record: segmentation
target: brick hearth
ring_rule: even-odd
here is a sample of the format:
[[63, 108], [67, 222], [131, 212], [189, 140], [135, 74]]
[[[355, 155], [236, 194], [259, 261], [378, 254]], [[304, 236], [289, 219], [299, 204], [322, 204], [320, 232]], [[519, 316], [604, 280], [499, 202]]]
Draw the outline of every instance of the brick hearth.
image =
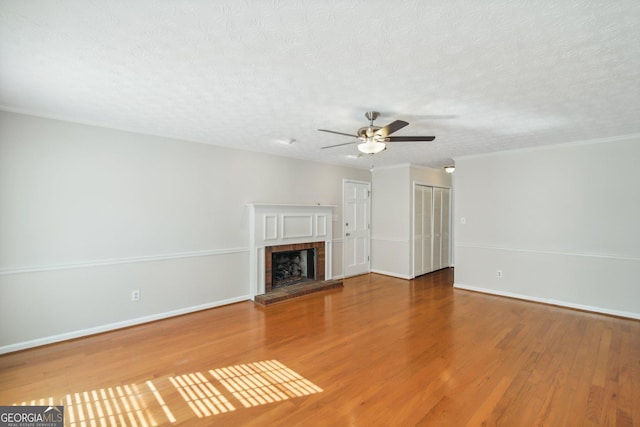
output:
[[267, 305], [288, 300], [305, 295], [309, 294], [343, 287], [343, 280], [329, 280], [327, 281], [323, 281], [307, 282], [289, 286], [285, 286], [265, 294], [255, 296], [255, 302], [261, 305]]

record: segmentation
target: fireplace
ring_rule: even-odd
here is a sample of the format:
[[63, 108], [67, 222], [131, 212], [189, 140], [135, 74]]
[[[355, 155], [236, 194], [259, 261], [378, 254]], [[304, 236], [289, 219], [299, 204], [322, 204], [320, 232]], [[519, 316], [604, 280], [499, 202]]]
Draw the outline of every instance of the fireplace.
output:
[[321, 281], [325, 280], [325, 242], [311, 242], [309, 243], [289, 244], [265, 247], [265, 293], [268, 293], [278, 288], [289, 286], [309, 281]]
[[[311, 205], [294, 205], [259, 203], [250, 203], [249, 208], [249, 220], [250, 256], [249, 260], [250, 276], [250, 294], [255, 297], [261, 295], [283, 292], [289, 293], [300, 287], [314, 287], [316, 283], [326, 281], [332, 278], [332, 228], [334, 220], [333, 211], [336, 206], [315, 204]], [[314, 263], [313, 272], [307, 271], [306, 276], [316, 278], [294, 286], [283, 285], [273, 292], [273, 254], [290, 251], [306, 251], [313, 250], [313, 259]], [[310, 252], [306, 252], [307, 264], [309, 264]]]

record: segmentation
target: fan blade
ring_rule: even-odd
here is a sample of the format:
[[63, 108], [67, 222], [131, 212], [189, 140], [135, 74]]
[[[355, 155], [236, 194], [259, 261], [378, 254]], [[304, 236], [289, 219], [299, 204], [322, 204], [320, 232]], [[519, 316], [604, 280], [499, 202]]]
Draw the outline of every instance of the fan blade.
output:
[[360, 141], [353, 141], [351, 142], [345, 143], [328, 146], [321, 147], [321, 149], [324, 149], [337, 147], [347, 145], [354, 144]]
[[390, 142], [404, 142], [402, 141], [408, 142], [412, 141], [417, 142], [427, 142], [435, 140], [435, 136], [399, 136], [397, 137], [388, 137], [384, 140]]
[[382, 128], [378, 130], [375, 134], [381, 136], [382, 138], [386, 138], [389, 135], [403, 128], [408, 125], [409, 125], [409, 123], [401, 120], [397, 120], [393, 122]]
[[318, 129], [318, 131], [326, 132], [346, 136], [357, 138], [359, 136], [350, 134], [340, 132], [323, 129]]

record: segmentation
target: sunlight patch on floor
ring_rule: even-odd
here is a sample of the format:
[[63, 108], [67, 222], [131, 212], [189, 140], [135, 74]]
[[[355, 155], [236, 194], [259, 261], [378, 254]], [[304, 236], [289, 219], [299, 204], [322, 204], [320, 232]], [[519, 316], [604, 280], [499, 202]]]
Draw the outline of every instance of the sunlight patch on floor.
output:
[[171, 423], [175, 423], [176, 420], [169, 408], [166, 404], [164, 400], [156, 388], [151, 381], [147, 381], [148, 386], [154, 395], [158, 403]]
[[323, 391], [317, 386], [279, 362], [275, 360], [271, 360], [227, 367], [209, 371], [231, 394], [243, 404], [246, 408], [303, 396]]
[[135, 384], [93, 390], [89, 392], [67, 394], [65, 404], [69, 426], [100, 425], [138, 425], [144, 427], [154, 426], [158, 424], [148, 410], [144, 400], [139, 397], [141, 393]]
[[[210, 377], [200, 372], [195, 372], [159, 378], [139, 384], [129, 384], [71, 393], [56, 398], [52, 397], [15, 403], [19, 406], [41, 406], [63, 405], [65, 409], [65, 425], [72, 427], [107, 426], [117, 425], [149, 427], [178, 422], [172, 410], [163, 397], [175, 390], [198, 418], [202, 418], [235, 411], [240, 403], [244, 409], [322, 392], [321, 388], [276, 360], [269, 360], [231, 366], [209, 370]], [[173, 400], [174, 411], [181, 412], [177, 403]]]
[[223, 394], [218, 391], [214, 385], [213, 386], [201, 372], [182, 375], [168, 378], [174, 387], [179, 391], [185, 401], [197, 416], [200, 418], [207, 416], [215, 415], [235, 410], [235, 408], [227, 399]]

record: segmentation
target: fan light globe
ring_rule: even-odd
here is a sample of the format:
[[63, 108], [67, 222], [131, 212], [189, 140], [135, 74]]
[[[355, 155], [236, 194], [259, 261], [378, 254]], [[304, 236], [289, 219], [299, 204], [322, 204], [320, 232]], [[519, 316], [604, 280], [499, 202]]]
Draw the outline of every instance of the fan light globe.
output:
[[383, 142], [379, 142], [370, 140], [365, 142], [358, 144], [358, 150], [363, 153], [368, 154], [376, 154], [382, 151], [386, 148], [386, 144]]

